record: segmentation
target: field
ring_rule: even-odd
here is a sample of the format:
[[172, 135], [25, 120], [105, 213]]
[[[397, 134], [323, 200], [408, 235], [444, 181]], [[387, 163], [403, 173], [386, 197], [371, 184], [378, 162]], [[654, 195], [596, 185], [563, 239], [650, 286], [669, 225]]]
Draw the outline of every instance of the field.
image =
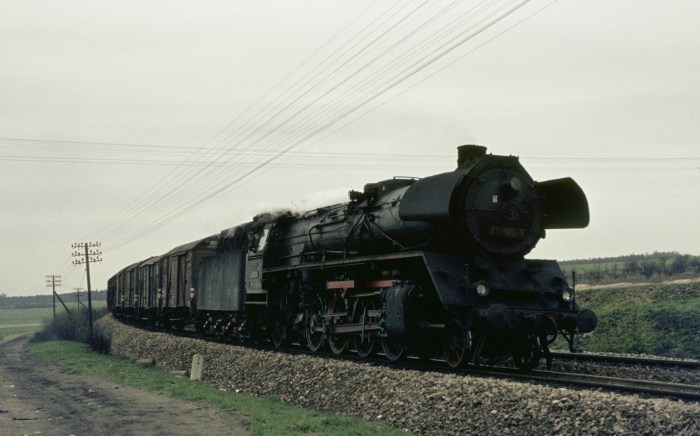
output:
[[[0, 309], [0, 339], [11, 335], [28, 332], [32, 332], [40, 330], [45, 321], [50, 320], [53, 316], [53, 311], [52, 307], [45, 307], [41, 308]], [[93, 309], [97, 309], [106, 307], [106, 301], [98, 301], [93, 303]], [[62, 314], [66, 310], [57, 302], [56, 315]], [[73, 312], [77, 309], [77, 304], [67, 304], [68, 308]]]
[[652, 254], [633, 255], [611, 258], [602, 258], [583, 260], [561, 261], [560, 265], [566, 276], [570, 278], [574, 270], [577, 274], [578, 283], [595, 284], [607, 284], [623, 282], [645, 283], [652, 282], [659, 283], [672, 280], [700, 278], [700, 256], [685, 255], [673, 252], [667, 253], [656, 252]]
[[604, 351], [626, 353], [641, 353], [680, 358], [693, 358], [700, 359], [700, 337], [697, 333], [700, 329], [700, 282], [682, 284], [658, 284], [630, 285], [618, 287], [601, 287], [577, 290], [577, 301], [580, 306], [593, 309], [598, 316], [598, 326], [596, 330], [582, 337], [578, 344], [588, 351]]

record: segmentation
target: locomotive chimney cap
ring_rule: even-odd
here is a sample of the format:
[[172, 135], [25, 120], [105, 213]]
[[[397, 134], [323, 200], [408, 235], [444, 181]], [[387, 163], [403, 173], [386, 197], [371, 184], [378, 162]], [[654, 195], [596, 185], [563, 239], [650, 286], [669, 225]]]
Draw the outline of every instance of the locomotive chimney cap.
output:
[[487, 147], [478, 145], [462, 145], [457, 147], [458, 153], [458, 158], [457, 162], [459, 167], [461, 167], [470, 161], [474, 159], [478, 159], [486, 154]]

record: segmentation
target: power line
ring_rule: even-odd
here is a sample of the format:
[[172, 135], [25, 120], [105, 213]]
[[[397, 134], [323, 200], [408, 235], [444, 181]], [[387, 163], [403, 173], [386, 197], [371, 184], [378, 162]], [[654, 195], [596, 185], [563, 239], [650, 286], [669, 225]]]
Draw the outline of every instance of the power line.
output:
[[[111, 221], [118, 228], [123, 228], [119, 221], [129, 214], [136, 216], [142, 216], [155, 209], [154, 203], [160, 204], [165, 197], [170, 198], [172, 193], [178, 189], [170, 186], [185, 186], [196, 176], [191, 173], [184, 172], [182, 168], [177, 168], [158, 182], [156, 186], [134, 201]], [[232, 151], [224, 148], [227, 130], [235, 125], [237, 121], [253, 110], [256, 104], [264, 101], [264, 97], [272, 93], [274, 89], [278, 88], [311, 61], [316, 54], [312, 54], [303, 61], [283, 79], [274, 86], [255, 103], [250, 106], [212, 139], [207, 143], [212, 143], [221, 137], [215, 149], [223, 151], [221, 158]], [[353, 18], [344, 28], [346, 28], [370, 10], [370, 5]], [[339, 31], [320, 48], [327, 46], [343, 32]], [[399, 0], [394, 5], [379, 15], [380, 17], [396, 5], [403, 3]], [[251, 117], [235, 130], [237, 131], [251, 121]], [[194, 153], [195, 159], [204, 159], [208, 154], [199, 157]], [[166, 192], [161, 192], [161, 188], [165, 188]], [[320, 49], [314, 53], [322, 53]], [[184, 177], [178, 176], [183, 173]], [[109, 229], [108, 225], [104, 229]], [[356, 37], [353, 36], [350, 41]]]
[[[430, 56], [425, 56], [412, 64], [410, 69], [397, 78], [370, 94], [369, 99], [375, 98], [387, 90], [425, 68], [437, 60], [471, 39], [527, 3], [526, 1], [517, 3], [512, 2], [502, 6], [494, 11], [490, 11], [485, 17], [480, 19], [480, 26], [467, 34], [463, 33], [453, 37], [439, 47], [438, 53]], [[311, 127], [309, 132], [291, 145], [284, 148], [275, 156], [251, 170], [245, 171], [242, 176], [235, 177], [231, 180], [214, 186], [214, 190], [203, 196], [197, 192], [191, 192], [186, 199], [178, 198], [179, 204], [189, 205], [170, 212], [166, 215], [159, 218], [154, 225], [161, 224], [171, 219], [173, 215], [185, 212], [214, 198], [255, 172], [261, 169], [309, 138], [328, 128], [336, 122], [361, 107], [369, 100], [365, 100], [348, 108], [341, 114], [327, 120], [318, 127]], [[286, 119], [290, 121], [311, 106], [308, 104]], [[162, 198], [158, 203], [162, 205], [164, 201], [170, 201], [171, 196]], [[280, 124], [271, 131], [279, 130]], [[329, 91], [326, 91], [321, 97], [327, 96]], [[267, 137], [270, 132], [266, 132]]]
[[[171, 199], [175, 198], [175, 193], [182, 191], [186, 185], [183, 183], [179, 183], [175, 189], [171, 189], [168, 193], [158, 196], [155, 204], [149, 206], [148, 210], [154, 210], [157, 206], [159, 209], [167, 201], [172, 203]], [[211, 180], [213, 172], [211, 167], [210, 171], [198, 175], [194, 179], [197, 184], [190, 186], [190, 192], [197, 192], [198, 188], [200, 193], [202, 188], [211, 185], [201, 184], [205, 176]], [[272, 113], [268, 111], [268, 114], [266, 123], [268, 123], [277, 116], [283, 112], [278, 108], [276, 113]], [[265, 134], [266, 137], [278, 129], [280, 124], [278, 124], [278, 127], [268, 130]], [[282, 107], [282, 110], [286, 110], [290, 106], [289, 102], [287, 105]], [[144, 216], [146, 212], [142, 210], [139, 215]], [[309, 86], [305, 89], [314, 89], [314, 86]], [[194, 194], [189, 197], [195, 197], [200, 194]], [[251, 148], [255, 143], [247, 145]], [[239, 160], [243, 165], [247, 162]], [[178, 203], [181, 203], [181, 199], [177, 198]], [[293, 118], [287, 117], [287, 122]], [[298, 97], [293, 101], [299, 101]], [[188, 180], [194, 180], [191, 176]], [[248, 133], [248, 138], [250, 135], [250, 130]], [[324, 83], [322, 81], [316, 83]], [[260, 129], [259, 125], [256, 129]], [[230, 153], [226, 153], [230, 156]]]
[[[133, 159], [119, 158], [107, 159], [68, 157], [60, 158], [45, 156], [0, 156], [0, 161], [8, 161], [38, 163], [82, 164], [97, 165], [125, 165], [148, 166], [169, 166], [180, 165], [188, 167], [200, 167], [204, 166], [219, 167], [248, 167], [258, 165], [265, 161], [260, 160], [243, 163], [221, 163], [213, 161], [195, 163], [184, 160]], [[351, 166], [361, 163], [365, 164], [376, 159], [391, 158], [394, 164], [373, 165], [379, 167], [394, 167], [398, 164], [417, 160], [419, 164], [430, 160], [441, 162], [454, 160], [451, 156], [420, 155], [412, 156], [401, 156], [389, 154], [361, 155], [344, 154], [323, 156], [315, 155], [300, 155], [289, 156], [288, 159], [299, 158], [304, 158], [304, 162], [280, 163], [275, 163], [274, 167], [293, 167], [297, 168], [327, 166]], [[585, 161], [602, 163], [625, 162], [679, 162], [694, 165], [694, 161], [700, 161], [700, 157], [658, 157], [636, 158], [607, 158], [603, 157], [593, 158], [522, 158], [532, 161], [540, 161], [568, 163]], [[338, 158], [343, 158], [344, 162], [337, 162]], [[354, 163], [348, 162], [347, 159], [354, 159]], [[309, 162], [309, 160], [317, 160], [318, 162]]]
[[[280, 94], [230, 133], [233, 122], [211, 141], [192, 153], [193, 161], [202, 165], [203, 171], [189, 172], [192, 162], [178, 162], [177, 167], [154, 188], [146, 190], [147, 194], [134, 201], [125, 212], [118, 214], [102, 232], [100, 239], [126, 243], [150, 228], [161, 225], [174, 217], [213, 199], [271, 165], [279, 165], [279, 158], [292, 156], [292, 152], [354, 113], [367, 107], [373, 101], [417, 74], [425, 71], [436, 62], [482, 33], [530, 1], [481, 1], [450, 21], [451, 25], [435, 28], [427, 27], [441, 16], [439, 10], [416, 26], [406, 29], [406, 24], [423, 18], [431, 6], [425, 1], [409, 8], [409, 3], [396, 2], [349, 39], [350, 43], [341, 45], [342, 51], [327, 43], [327, 62], [320, 62], [296, 80], [288, 82], [290, 92]], [[324, 50], [318, 49], [319, 58]], [[208, 145], [217, 142], [213, 148]]]
[[[67, 163], [108, 164], [116, 163], [153, 165], [151, 164], [175, 164], [187, 166], [210, 165], [223, 165], [213, 159], [205, 162], [193, 162], [186, 158], [177, 157], [170, 159], [134, 159], [119, 157], [108, 158], [80, 157], [89, 149], [93, 155], [127, 153], [131, 156], [144, 151], [140, 148], [149, 148], [148, 154], [182, 156], [202, 148], [190, 146], [86, 142], [49, 140], [45, 139], [0, 138], [0, 144], [4, 141], [11, 141], [18, 143], [17, 150], [20, 154], [0, 154], [0, 160], [38, 162]], [[453, 155], [420, 154], [368, 152], [314, 151], [292, 150], [286, 155], [292, 158], [314, 159], [351, 158], [363, 159], [380, 158], [431, 160], [453, 160]], [[663, 155], [661, 156], [521, 156], [520, 159], [551, 161], [638, 161], [642, 162], [655, 161], [685, 161], [700, 160], [700, 156], [675, 156]], [[251, 151], [245, 148], [232, 148], [236, 155], [254, 157], [268, 157], [275, 154], [274, 150]], [[28, 148], [25, 143], [42, 143], [39, 152], [46, 148], [52, 150], [59, 156], [43, 155], [35, 155], [36, 151]], [[71, 147], [62, 147], [66, 145], [80, 145], [79, 149], [71, 150]], [[229, 165], [239, 164], [235, 162]], [[73, 150], [74, 155], [70, 155]]]

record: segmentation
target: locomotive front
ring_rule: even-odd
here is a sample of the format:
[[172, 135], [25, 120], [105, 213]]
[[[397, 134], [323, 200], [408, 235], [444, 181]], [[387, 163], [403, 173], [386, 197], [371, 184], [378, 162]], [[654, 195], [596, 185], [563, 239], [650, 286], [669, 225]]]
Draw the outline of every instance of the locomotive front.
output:
[[[548, 346], [561, 331], [573, 351], [573, 334], [592, 332], [598, 321], [591, 310], [581, 310], [576, 303], [573, 289], [568, 284], [556, 261], [546, 260], [529, 260], [524, 258], [545, 235], [546, 229], [584, 228], [589, 222], [588, 204], [584, 193], [574, 180], [567, 178], [538, 183], [533, 180], [516, 157], [487, 155], [485, 147], [468, 145], [459, 147], [458, 168], [453, 172], [440, 174], [419, 180], [405, 192], [400, 207], [400, 218], [406, 221], [419, 221], [432, 223], [445, 251], [454, 255], [451, 259], [442, 263], [465, 262], [466, 295], [458, 300], [466, 310], [451, 308], [458, 318], [463, 318], [476, 338], [472, 348], [475, 359], [511, 353], [519, 367], [533, 366], [542, 354], [548, 355]], [[437, 291], [444, 303], [450, 291], [437, 285]]]

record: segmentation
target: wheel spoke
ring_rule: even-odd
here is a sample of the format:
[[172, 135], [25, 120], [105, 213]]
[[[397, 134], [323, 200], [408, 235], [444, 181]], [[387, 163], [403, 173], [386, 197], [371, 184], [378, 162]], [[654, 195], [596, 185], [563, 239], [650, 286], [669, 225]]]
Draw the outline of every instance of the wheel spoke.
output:
[[331, 335], [328, 339], [329, 345], [332, 352], [337, 355], [344, 353], [346, 349], [348, 344], [348, 340], [346, 336], [341, 336]]
[[365, 358], [369, 356], [373, 353], [375, 342], [374, 338], [367, 335], [365, 337], [359, 336], [354, 337], [354, 346], [357, 353], [360, 357]]
[[323, 319], [317, 313], [312, 313], [307, 316], [305, 326], [305, 334], [307, 342], [307, 347], [312, 351], [318, 351], [323, 346], [325, 338], [323, 331], [318, 329], [322, 326]]
[[287, 336], [287, 327], [284, 321], [281, 316], [275, 316], [272, 325], [272, 339], [273, 343], [276, 348], [280, 348], [286, 342]]
[[405, 354], [405, 350], [403, 346], [397, 341], [393, 339], [389, 338], [381, 338], [381, 343], [383, 351], [388, 360], [395, 362], [403, 358]]
[[446, 327], [443, 339], [443, 350], [445, 359], [450, 367], [455, 368], [462, 366], [466, 361], [470, 351], [471, 343], [471, 335], [469, 330], [465, 328], [459, 320], [455, 318], [450, 321]]
[[[376, 335], [370, 332], [362, 332], [353, 336], [353, 345], [358, 355], [363, 358], [366, 358], [373, 354], [376, 342]], [[359, 298], [355, 301], [352, 316], [352, 322], [362, 324], [366, 324], [370, 321], [367, 316], [367, 311], [375, 307], [372, 300], [366, 300]]]

